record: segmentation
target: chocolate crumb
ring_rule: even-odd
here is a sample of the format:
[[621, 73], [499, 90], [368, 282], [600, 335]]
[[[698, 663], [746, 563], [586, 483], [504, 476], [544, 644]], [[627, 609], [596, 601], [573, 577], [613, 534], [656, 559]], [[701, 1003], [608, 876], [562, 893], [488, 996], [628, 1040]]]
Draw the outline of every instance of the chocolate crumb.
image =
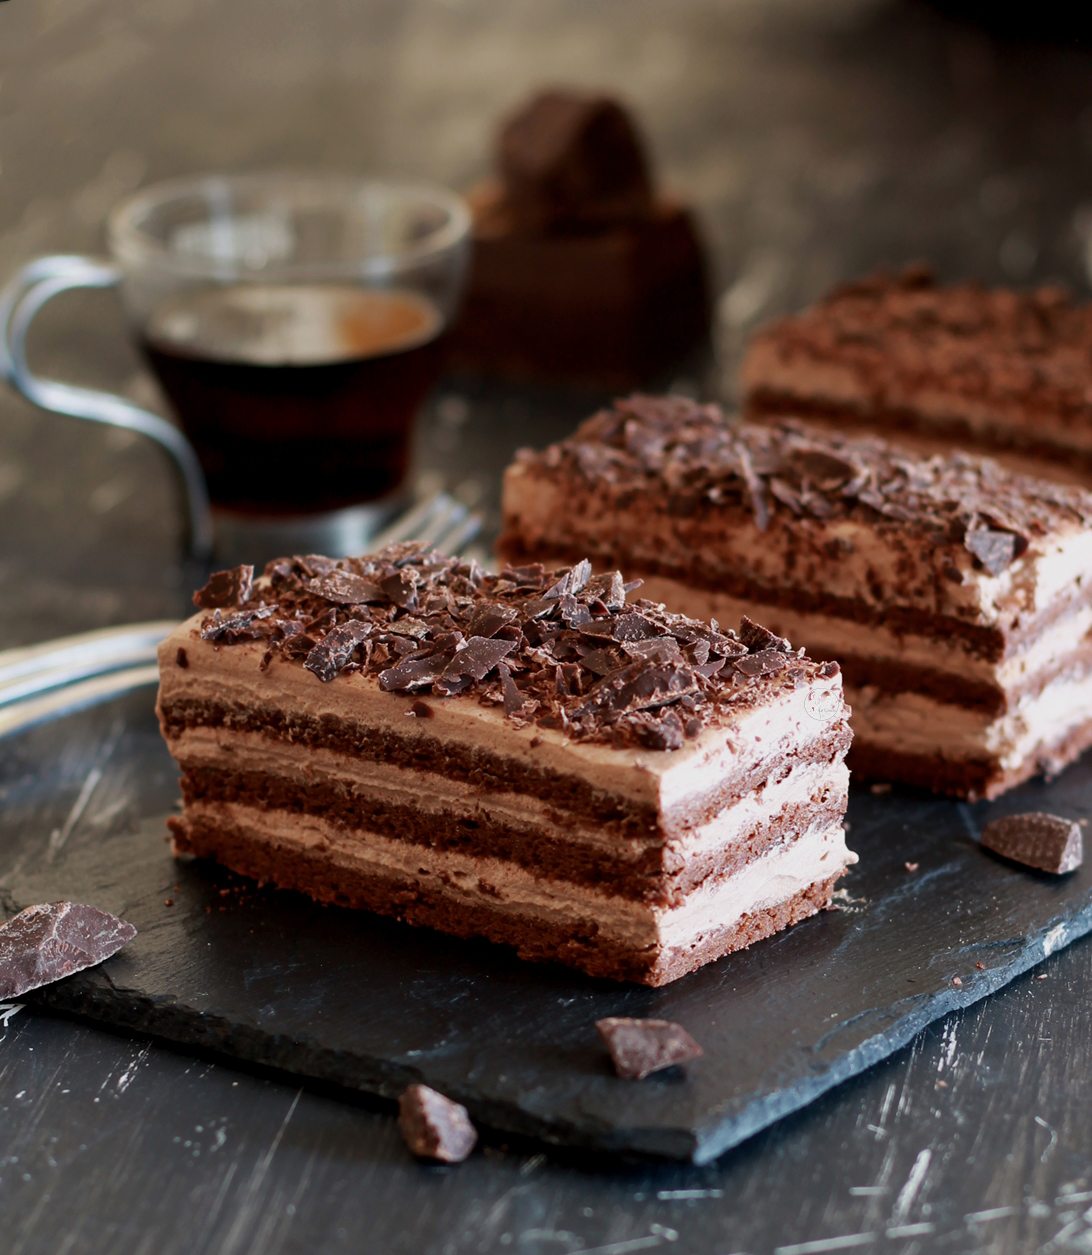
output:
[[189, 665], [188, 657], [185, 649], [181, 646], [177, 648], [176, 657], [176, 664], [179, 668], [186, 669]]
[[164, 905], [171, 908], [174, 904], [174, 900], [170, 898], [164, 899]]
[[1077, 869], [1083, 861], [1083, 842], [1079, 824], [1075, 821], [1043, 813], [1028, 813], [996, 819], [987, 824], [981, 835], [981, 846], [1005, 858], [1051, 874], [1062, 875]]
[[596, 1021], [597, 1033], [609, 1052], [618, 1077], [639, 1080], [655, 1072], [702, 1057], [703, 1051], [686, 1030], [676, 1023], [667, 1020], [609, 1017]]
[[985, 964], [981, 961], [976, 961], [975, 967], [980, 970], [985, 970]]
[[235, 568], [212, 574], [207, 584], [193, 595], [193, 604], [200, 609], [225, 609], [238, 607], [245, 603], [250, 595], [253, 579], [254, 567], [249, 565], [241, 565]]
[[470, 1119], [466, 1108], [427, 1086], [415, 1084], [410, 1086], [400, 1095], [398, 1123], [407, 1147], [416, 1156], [449, 1163], [461, 1162], [469, 1156], [477, 1140], [477, 1133]]
[[0, 926], [0, 999], [13, 998], [100, 963], [114, 954], [136, 935], [136, 929], [129, 923], [91, 906], [64, 901], [30, 906]]
[[431, 718], [433, 715], [433, 710], [425, 701], [418, 699], [413, 702], [407, 713], [419, 718]]

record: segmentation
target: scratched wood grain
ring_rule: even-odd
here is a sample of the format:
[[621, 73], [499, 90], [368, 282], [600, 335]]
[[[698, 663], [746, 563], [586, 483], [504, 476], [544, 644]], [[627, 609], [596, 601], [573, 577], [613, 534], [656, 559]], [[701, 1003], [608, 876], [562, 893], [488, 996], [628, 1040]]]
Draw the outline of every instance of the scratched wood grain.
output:
[[[211, 5], [191, 0], [9, 0], [0, 7], [0, 276], [39, 251], [98, 248], [105, 209], [139, 182], [198, 169], [313, 165], [394, 171], [462, 184], [481, 173], [491, 119], [538, 80], [602, 83], [624, 92], [640, 109], [666, 177], [698, 205], [724, 299], [720, 353], [728, 375], [751, 326], [872, 265], [928, 256], [943, 273], [1030, 284], [1058, 277], [1087, 294], [1092, 211], [1092, 69], [1081, 47], [1005, 43], [907, 0], [313, 0], [305, 6], [258, 0]], [[602, 1173], [491, 1149], [457, 1169], [420, 1168], [405, 1156], [390, 1117], [26, 1011], [0, 1011], [0, 1249], [7, 1255], [286, 1255], [339, 1252], [566, 1255], [656, 1250], [707, 1255], [818, 1255], [823, 1251], [1092, 1252], [1091, 948], [1082, 942], [988, 1002], [929, 1030], [910, 1050], [707, 1168]], [[153, 449], [34, 411], [0, 391], [0, 645], [183, 610], [186, 578], [173, 559], [179, 530], [174, 485]], [[450, 385], [438, 396], [423, 427], [418, 469], [496, 505], [496, 473], [516, 444], [546, 440], [572, 423], [566, 403]], [[32, 346], [41, 367], [148, 399], [149, 382], [115, 328], [107, 296], [59, 306]], [[85, 780], [102, 746], [73, 745], [72, 772]]]

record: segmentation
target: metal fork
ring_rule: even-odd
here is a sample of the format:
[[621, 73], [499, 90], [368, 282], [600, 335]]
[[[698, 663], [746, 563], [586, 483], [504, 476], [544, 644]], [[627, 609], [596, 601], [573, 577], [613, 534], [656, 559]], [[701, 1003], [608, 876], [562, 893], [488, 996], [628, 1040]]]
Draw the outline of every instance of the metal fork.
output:
[[[30, 646], [0, 652], [0, 737], [59, 714], [104, 701], [127, 690], [157, 682], [156, 648], [177, 625], [176, 621], [157, 621], [126, 625], [85, 633]], [[439, 492], [409, 511], [373, 540], [372, 552], [392, 543], [416, 540], [456, 555], [476, 537], [483, 523], [480, 515], [447, 495]]]

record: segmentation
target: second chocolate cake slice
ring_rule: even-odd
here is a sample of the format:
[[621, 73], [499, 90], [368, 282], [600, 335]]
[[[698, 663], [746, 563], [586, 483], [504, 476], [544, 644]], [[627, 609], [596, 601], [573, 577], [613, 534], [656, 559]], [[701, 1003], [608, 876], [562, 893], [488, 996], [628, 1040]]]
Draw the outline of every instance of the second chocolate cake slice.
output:
[[598, 567], [619, 566], [646, 581], [642, 592], [676, 611], [732, 623], [748, 613], [818, 657], [842, 663], [855, 735], [850, 764], [865, 776], [907, 782], [964, 797], [993, 796], [1040, 771], [1056, 772], [1092, 743], [1092, 494], [1082, 489], [1021, 477], [970, 455], [927, 458], [896, 449], [877, 439], [848, 439], [792, 423], [734, 427], [717, 408], [681, 399], [636, 397], [595, 415], [571, 438], [540, 453], [523, 452], [506, 473], [501, 553], [508, 561], [564, 561], [587, 553]]

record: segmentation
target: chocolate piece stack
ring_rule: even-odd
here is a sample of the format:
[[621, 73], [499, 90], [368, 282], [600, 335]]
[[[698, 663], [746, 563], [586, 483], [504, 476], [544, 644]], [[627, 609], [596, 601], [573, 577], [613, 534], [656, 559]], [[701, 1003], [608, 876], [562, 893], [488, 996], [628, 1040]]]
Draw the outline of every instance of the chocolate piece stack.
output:
[[707, 333], [709, 312], [702, 254], [688, 212], [671, 199], [656, 195], [642, 143], [629, 116], [616, 102], [601, 96], [552, 91], [539, 95], [506, 123], [498, 138], [497, 175], [468, 195], [475, 217], [475, 256], [464, 312], [451, 340], [454, 366], [477, 372], [615, 388], [628, 388], [665, 372]]

